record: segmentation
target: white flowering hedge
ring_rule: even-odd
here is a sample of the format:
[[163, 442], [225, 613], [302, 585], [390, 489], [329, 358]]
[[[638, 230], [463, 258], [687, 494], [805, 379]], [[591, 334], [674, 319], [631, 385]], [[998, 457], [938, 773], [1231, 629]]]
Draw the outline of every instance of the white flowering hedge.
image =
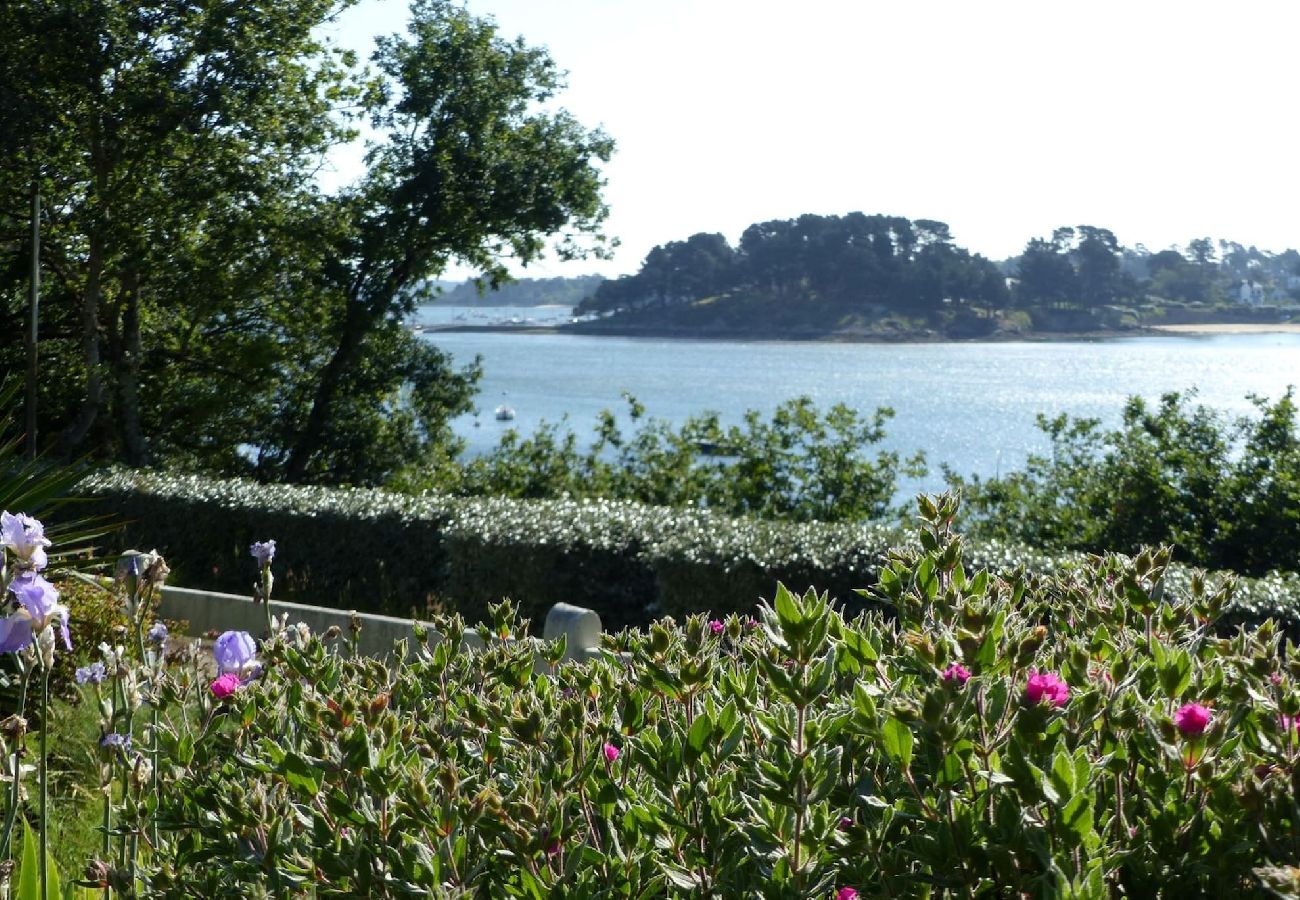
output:
[[[898, 530], [874, 523], [782, 523], [608, 500], [526, 500], [395, 494], [377, 490], [263, 485], [248, 481], [118, 470], [90, 477], [79, 490], [99, 501], [104, 510], [131, 521], [121, 538], [125, 544], [162, 551], [172, 565], [174, 584], [240, 593], [252, 593], [245, 562], [248, 545], [262, 535], [274, 533], [288, 550], [280, 560], [277, 593], [282, 599], [403, 615], [424, 614], [434, 605], [461, 612], [471, 621], [482, 619], [488, 604], [508, 595], [520, 603], [524, 613], [538, 623], [552, 603], [563, 601], [596, 609], [608, 629], [643, 624], [662, 614], [749, 612], [759, 597], [770, 596], [777, 582], [823, 590], [852, 611], [865, 603], [855, 591], [873, 585], [891, 549], [915, 541]], [[1300, 634], [1300, 575], [1242, 579], [1225, 619], [1230, 624], [1276, 618], [1291, 634]], [[1085, 559], [1081, 554], [1044, 554], [1011, 543], [983, 542], [963, 546], [965, 563], [998, 572], [1069, 573]], [[1186, 588], [1192, 572], [1174, 564], [1166, 577], [1171, 587]]]

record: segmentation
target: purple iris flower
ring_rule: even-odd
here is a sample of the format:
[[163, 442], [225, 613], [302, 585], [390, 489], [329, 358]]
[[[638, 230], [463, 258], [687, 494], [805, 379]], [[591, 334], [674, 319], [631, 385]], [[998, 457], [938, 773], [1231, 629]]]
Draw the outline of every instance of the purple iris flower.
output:
[[0, 652], [7, 653], [20, 651], [33, 641], [32, 623], [29, 617], [21, 613], [17, 613], [0, 620]]
[[149, 630], [146, 635], [146, 638], [149, 642], [161, 645], [167, 640], [169, 632], [166, 625], [161, 622], [156, 622]]
[[126, 751], [130, 751], [132, 743], [130, 735], [125, 735], [115, 732], [111, 732], [101, 737], [100, 746], [106, 748], [120, 748]]
[[270, 565], [274, 558], [276, 550], [276, 541], [272, 539], [267, 541], [253, 543], [250, 547], [250, 554], [258, 560], [259, 564], [263, 568]]
[[244, 631], [226, 631], [217, 638], [213, 646], [213, 655], [220, 673], [237, 673], [247, 670], [255, 663], [256, 645], [251, 635]]
[[43, 525], [39, 520], [22, 513], [14, 514], [4, 511], [0, 516], [0, 544], [10, 549], [20, 561], [37, 570], [43, 569], [48, 561], [44, 548], [50, 546], [51, 542], [45, 538]]
[[[32, 636], [58, 621], [65, 648], [71, 649], [67, 608], [58, 602], [59, 594], [52, 584], [35, 572], [24, 572], [13, 579], [8, 588], [18, 600], [20, 608], [8, 617], [10, 627], [5, 630], [4, 639], [0, 641], [0, 652], [20, 649], [30, 642]], [[22, 621], [26, 621], [26, 639], [22, 640], [23, 628]]]
[[96, 661], [88, 666], [77, 668], [75, 672], [75, 679], [78, 685], [93, 684], [100, 684], [106, 679], [107, 675], [106, 669], [103, 662]]

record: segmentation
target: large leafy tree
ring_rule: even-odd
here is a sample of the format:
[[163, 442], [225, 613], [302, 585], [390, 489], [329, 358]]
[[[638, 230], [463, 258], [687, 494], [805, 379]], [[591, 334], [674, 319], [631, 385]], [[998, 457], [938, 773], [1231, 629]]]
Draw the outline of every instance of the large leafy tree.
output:
[[[350, 59], [319, 42], [320, 25], [353, 0], [146, 0], [12, 0], [0, 14], [0, 311], [5, 337], [0, 353], [6, 367], [17, 367], [25, 221], [30, 192], [38, 184], [49, 205], [41, 256], [47, 275], [42, 328], [42, 433], [57, 436], [61, 450], [134, 463], [173, 462], [267, 477], [373, 483], [446, 450], [448, 417], [469, 405], [476, 370], [454, 371], [447, 357], [414, 339], [400, 324], [419, 282], [459, 259], [500, 280], [507, 259], [532, 260], [551, 236], [595, 234], [604, 215], [595, 163], [608, 157], [611, 142], [560, 112], [538, 111], [561, 82], [546, 53], [499, 39], [493, 26], [443, 2], [416, 2], [410, 36], [383, 41], [376, 75], [355, 73]], [[348, 135], [349, 117], [370, 114], [384, 136], [370, 149], [368, 175], [336, 196], [322, 195], [315, 179], [326, 151]], [[574, 239], [563, 250], [577, 254], [586, 244]]]
[[416, 344], [399, 323], [414, 305], [414, 287], [456, 259], [475, 265], [495, 283], [505, 277], [508, 259], [526, 264], [543, 254], [547, 236], [558, 236], [560, 256], [573, 257], [600, 245], [599, 227], [606, 214], [597, 163], [608, 160], [614, 145], [603, 133], [585, 129], [567, 113], [543, 108], [562, 84], [560, 75], [546, 52], [500, 37], [495, 25], [443, 0], [415, 0], [409, 36], [382, 39], [375, 59], [387, 78], [385, 102], [373, 112], [373, 122], [386, 136], [370, 150], [368, 177], [338, 200], [344, 223], [332, 248], [332, 263], [325, 269], [335, 323], [305, 414], [288, 441], [283, 472], [290, 480], [343, 480], [352, 469], [334, 451], [335, 446], [364, 444], [364, 435], [391, 421], [389, 409], [366, 408], [349, 386], [372, 364], [376, 345], [404, 345], [408, 362], [415, 423], [426, 430], [439, 424], [446, 386], [438, 375], [434, 351]]
[[[0, 163], [0, 227], [11, 233], [21, 222], [30, 186], [39, 186], [47, 205], [41, 257], [47, 280], [44, 314], [44, 433], [57, 436], [63, 453], [86, 452], [138, 464], [173, 453], [190, 453], [206, 463], [233, 464], [240, 425], [254, 418], [283, 348], [279, 329], [302, 253], [299, 244], [321, 154], [343, 135], [330, 109], [348, 93], [342, 69], [313, 37], [313, 29], [340, 8], [338, 0], [226, 3], [18, 0], [0, 7], [0, 65], [6, 89], [0, 100], [0, 129], [8, 145]], [[12, 315], [16, 291], [5, 296]]]

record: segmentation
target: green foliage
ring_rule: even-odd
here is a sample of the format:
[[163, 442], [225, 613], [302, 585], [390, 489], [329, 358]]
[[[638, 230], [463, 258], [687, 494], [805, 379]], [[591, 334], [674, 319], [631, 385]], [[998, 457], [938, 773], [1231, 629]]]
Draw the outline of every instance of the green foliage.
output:
[[990, 261], [954, 244], [946, 223], [856, 212], [841, 216], [804, 215], [795, 220], [776, 220], [750, 225], [735, 249], [719, 234], [698, 234], [651, 249], [637, 274], [605, 282], [579, 306], [577, 312], [649, 311], [688, 306], [723, 295], [735, 306], [756, 294], [780, 299], [807, 323], [833, 321], [836, 313], [877, 308], [927, 315], [939, 311], [945, 302], [1001, 308], [1008, 298], [1004, 279]]
[[[555, 601], [595, 608], [608, 628], [645, 624], [656, 615], [743, 612], [776, 581], [815, 585], [854, 610], [863, 604], [853, 589], [872, 585], [891, 548], [907, 540], [898, 530], [874, 523], [787, 523], [607, 500], [526, 500], [390, 494], [383, 491], [258, 485], [251, 482], [119, 471], [87, 480], [81, 489], [131, 522], [121, 539], [127, 545], [159, 549], [172, 567], [174, 584], [249, 595], [257, 575], [247, 546], [272, 534], [278, 541], [276, 594], [286, 600], [407, 615], [442, 606], [477, 621], [491, 602], [513, 596], [537, 622]], [[1242, 581], [1229, 611], [1232, 622], [1279, 617], [1300, 640], [1300, 575], [1275, 575]], [[969, 564], [1003, 573], [1072, 571], [1088, 561], [1080, 554], [1052, 553], [997, 539], [979, 539], [964, 548]], [[1185, 586], [1191, 573], [1173, 565], [1166, 580]]]
[[625, 437], [610, 410], [602, 413], [591, 445], [580, 451], [576, 434], [545, 422], [531, 437], [508, 431], [497, 448], [458, 467], [400, 478], [396, 485], [405, 490], [443, 489], [462, 495], [528, 498], [604, 498], [678, 507], [700, 507], [730, 515], [754, 515], [767, 519], [801, 521], [853, 521], [889, 518], [900, 472], [915, 476], [925, 471], [921, 455], [902, 463], [897, 452], [879, 452], [873, 460], [865, 452], [884, 438], [884, 424], [894, 413], [882, 407], [868, 418], [840, 403], [822, 413], [808, 396], [781, 403], [766, 422], [756, 410], [746, 412], [743, 425], [722, 426], [716, 412], [690, 417], [678, 428], [663, 420], [640, 421], [645, 409], [632, 397], [625, 394], [636, 430]]
[[[612, 153], [612, 141], [548, 105], [563, 82], [545, 51], [499, 38], [495, 25], [443, 0], [415, 2], [408, 36], [382, 38], [370, 73], [320, 39], [327, 22], [353, 0], [257, 0], [236, 4], [205, 4], [16, 0], [0, 9], [0, 304], [0, 333], [20, 334], [31, 191], [40, 189], [48, 216], [42, 231], [40, 434], [56, 440], [58, 452], [145, 465], [159, 463], [293, 481], [377, 484], [407, 464], [432, 465], [456, 450], [446, 422], [468, 408], [478, 367], [452, 368], [450, 357], [412, 335], [402, 320], [415, 306], [417, 286], [456, 261], [475, 267], [493, 282], [504, 278], [504, 256], [527, 264], [555, 238], [561, 256], [576, 257], [602, 246], [601, 164]], [[322, 156], [365, 114], [376, 134], [363, 179], [329, 196], [316, 183]], [[21, 342], [0, 342], [0, 369], [21, 367]]]
[[[586, 664], [545, 664], [555, 648], [502, 636], [522, 632], [509, 607], [495, 608], [484, 653], [464, 652], [459, 618], [441, 619], [434, 638], [385, 662], [347, 658], [316, 638], [290, 631], [264, 648], [265, 674], [222, 704], [184, 687], [184, 672], [174, 672], [177, 695], [201, 706], [199, 718], [161, 726], [163, 841], [140, 872], [150, 892], [170, 896], [254, 895], [512, 897], [827, 896], [848, 885], [865, 897], [1064, 896], [1265, 896], [1300, 853], [1294, 786], [1300, 752], [1293, 716], [1300, 712], [1299, 667], [1271, 624], [1220, 638], [1212, 630], [1232, 588], [1197, 576], [1185, 591], [1166, 581], [1167, 551], [1094, 559], [1072, 572], [1023, 578], [970, 570], [952, 525], [957, 503], [944, 497], [924, 501], [918, 548], [893, 553], [874, 596], [894, 609], [846, 618], [821, 595], [780, 589], [755, 620], [732, 617], [712, 628], [700, 615], [610, 637], [607, 656]], [[1069, 683], [1069, 699], [1060, 706], [1030, 702], [1025, 685], [1034, 672], [1051, 672]], [[1212, 710], [1204, 734], [1180, 733], [1173, 713], [1193, 701]], [[943, 675], [959, 662], [971, 674], [967, 681]]]
[[49, 555], [54, 569], [85, 566], [92, 542], [112, 529], [110, 517], [92, 518], [75, 514], [77, 501], [72, 489], [87, 474], [83, 464], [61, 465], [44, 456], [33, 459], [26, 452], [20, 419], [22, 404], [18, 399], [23, 382], [13, 377], [0, 380], [0, 410], [4, 411], [0, 423], [0, 509], [12, 513], [25, 513], [43, 521], [48, 526], [47, 535], [57, 546]]
[[963, 492], [969, 512], [969, 526], [976, 535], [1019, 541], [1049, 550], [1118, 551], [1132, 553], [1143, 545], [1174, 544], [1178, 558], [1192, 564], [1258, 575], [1277, 569], [1293, 571], [1300, 567], [1300, 430], [1292, 391], [1274, 402], [1252, 397], [1259, 414], [1232, 422], [1204, 406], [1191, 406], [1192, 394], [1166, 394], [1154, 408], [1136, 396], [1126, 403], [1120, 428], [1104, 432], [1096, 420], [1039, 417], [1039, 426], [1052, 442], [1051, 455], [1031, 457], [1024, 471], [989, 480], [948, 476]]

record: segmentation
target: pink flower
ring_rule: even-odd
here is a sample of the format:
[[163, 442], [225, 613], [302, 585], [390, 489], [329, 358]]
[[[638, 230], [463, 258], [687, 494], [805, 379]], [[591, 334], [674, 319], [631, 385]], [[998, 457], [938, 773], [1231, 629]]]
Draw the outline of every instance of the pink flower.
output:
[[853, 825], [853, 820], [848, 817], [841, 817], [839, 821], [839, 830], [844, 831], [850, 829]]
[[1276, 686], [1280, 686], [1282, 682], [1282, 677], [1280, 673], [1275, 672], [1270, 674], [1269, 678], [1272, 685]]
[[725, 626], [720, 620], [714, 619], [709, 622], [709, 626], [714, 634], [721, 634], [724, 630]]
[[616, 746], [610, 743], [605, 743], [603, 746], [603, 753], [607, 762], [612, 763], [620, 756], [620, 749]]
[[960, 663], [953, 663], [946, 668], [941, 677], [945, 682], [955, 682], [959, 685], [965, 685], [971, 676], [971, 672]]
[[840, 889], [836, 895], [836, 900], [856, 900], [858, 893], [856, 889], [852, 887], [847, 886]]
[[1208, 729], [1212, 716], [1211, 710], [1197, 703], [1186, 703], [1175, 712], [1174, 719], [1175, 724], [1181, 733], [1187, 737], [1196, 737], [1201, 735]]
[[241, 684], [238, 676], [233, 673], [227, 673], [218, 677], [211, 683], [210, 688], [212, 695], [218, 699], [225, 699], [231, 696], [237, 691]]
[[1300, 718], [1284, 715], [1280, 715], [1278, 720], [1280, 730], [1285, 733], [1294, 729], [1300, 733]]
[[1041, 673], [1031, 670], [1026, 689], [1026, 698], [1030, 703], [1037, 704], [1045, 701], [1058, 708], [1065, 705], [1069, 698], [1070, 690], [1069, 685], [1055, 673], [1045, 672]]

